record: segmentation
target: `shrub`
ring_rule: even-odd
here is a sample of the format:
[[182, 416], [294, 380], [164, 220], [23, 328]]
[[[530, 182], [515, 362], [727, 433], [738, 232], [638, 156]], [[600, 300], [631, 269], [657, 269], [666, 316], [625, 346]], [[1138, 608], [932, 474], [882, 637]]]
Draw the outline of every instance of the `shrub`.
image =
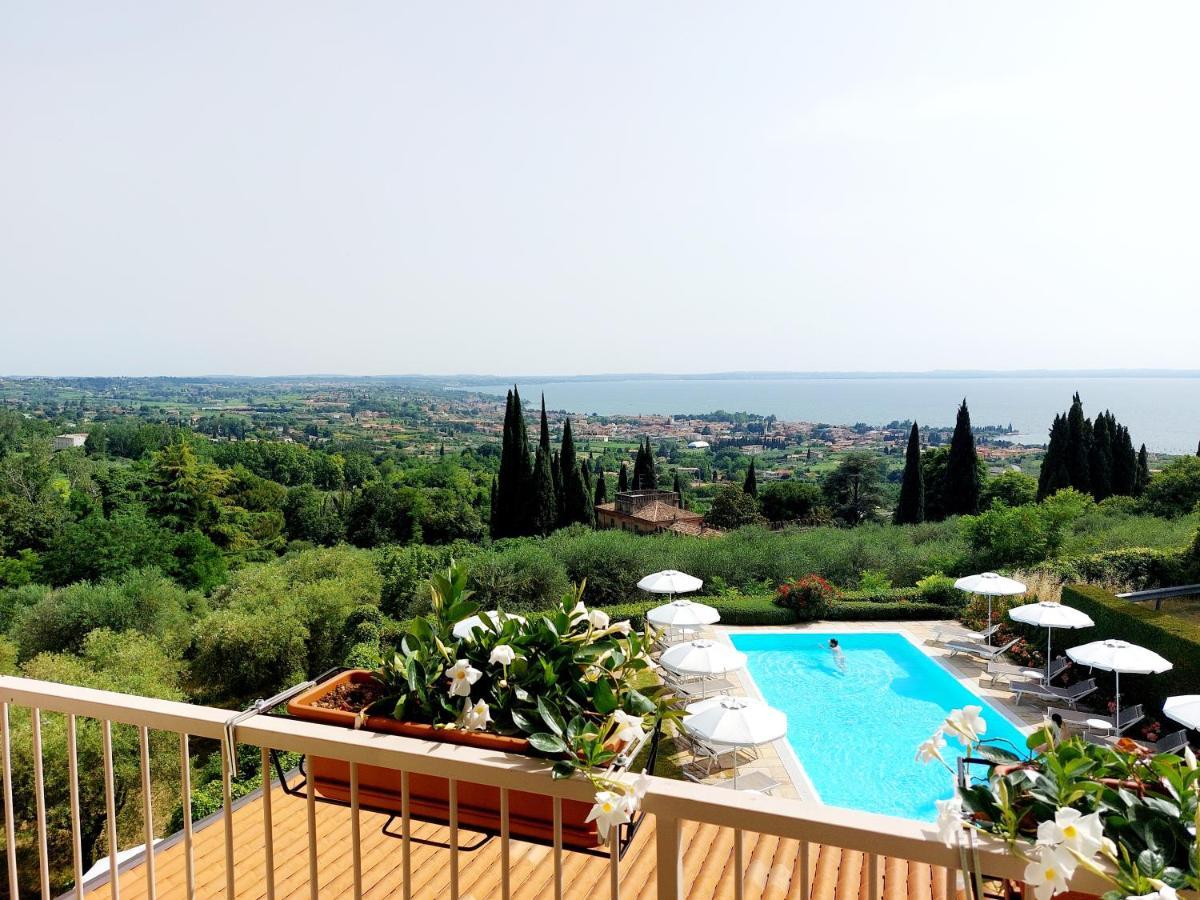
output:
[[947, 618], [947, 607], [932, 603], [905, 601], [891, 601], [879, 602], [849, 601], [842, 599], [831, 604], [824, 618], [833, 621], [907, 620], [926, 620]]
[[1170, 695], [1195, 693], [1200, 680], [1200, 625], [1120, 598], [1100, 588], [1088, 585], [1068, 585], [1063, 588], [1063, 602], [1081, 610], [1090, 616], [1096, 624], [1096, 628], [1085, 632], [1086, 637], [1079, 642], [1117, 636], [1132, 643], [1139, 644], [1160, 654], [1173, 663], [1173, 668], [1161, 675], [1131, 676], [1122, 680], [1122, 703], [1140, 701], [1147, 704], [1147, 714], [1153, 716], [1160, 710], [1163, 700]]
[[515, 542], [500, 552], [474, 557], [470, 564], [470, 588], [476, 592], [474, 600], [485, 608], [499, 608], [509, 611], [527, 611], [550, 608], [570, 587], [570, 581], [562, 564], [543, 546], [534, 542]]
[[866, 569], [860, 573], [858, 581], [858, 590], [862, 591], [875, 592], [888, 590], [893, 587], [893, 583], [886, 573], [878, 570]]
[[955, 587], [954, 580], [938, 571], [918, 581], [916, 585], [922, 599], [926, 602], [933, 603], [946, 607], [959, 609], [966, 603], [966, 594]]
[[1143, 504], [1147, 510], [1156, 515], [1167, 517], [1183, 516], [1196, 510], [1200, 500], [1200, 456], [1182, 456], [1173, 460], [1152, 477], [1142, 497]]
[[798, 579], [791, 579], [778, 587], [776, 604], [794, 611], [797, 621], [809, 621], [819, 619], [825, 616], [831, 602], [837, 598], [838, 592], [829, 582], [817, 575], [810, 574]]

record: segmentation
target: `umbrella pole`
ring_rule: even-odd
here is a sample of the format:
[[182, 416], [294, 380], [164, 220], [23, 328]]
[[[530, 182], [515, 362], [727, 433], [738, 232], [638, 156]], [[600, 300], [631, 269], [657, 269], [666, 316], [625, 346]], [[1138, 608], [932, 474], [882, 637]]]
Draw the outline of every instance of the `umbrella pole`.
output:
[[988, 594], [988, 608], [987, 633], [986, 637], [987, 645], [991, 647], [991, 635], [990, 631], [992, 623], [992, 596]]
[[1047, 629], [1048, 635], [1047, 640], [1045, 684], [1048, 688], [1051, 678], [1050, 672], [1051, 664], [1051, 650], [1052, 628], [1048, 627]]
[[1120, 712], [1121, 714], [1119, 681], [1120, 675], [1120, 670], [1115, 670], [1115, 696], [1116, 707], [1113, 718], [1117, 734], [1121, 734]]

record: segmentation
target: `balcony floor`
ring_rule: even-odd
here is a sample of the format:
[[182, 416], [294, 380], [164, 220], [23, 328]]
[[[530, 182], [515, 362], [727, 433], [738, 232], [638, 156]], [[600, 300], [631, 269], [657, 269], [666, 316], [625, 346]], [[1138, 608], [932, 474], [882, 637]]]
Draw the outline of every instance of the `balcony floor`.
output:
[[[733, 897], [733, 830], [688, 822], [684, 832], [684, 870], [690, 898]], [[276, 786], [273, 795], [276, 896], [282, 898], [309, 898], [305, 799], [289, 796]], [[744, 848], [747, 898], [801, 898], [798, 844], [793, 840], [747, 833]], [[353, 896], [349, 810], [329, 804], [317, 803], [320, 897], [336, 898]], [[868, 897], [867, 864], [862, 853], [814, 846], [810, 855], [812, 890], [808, 900], [844, 900]], [[402, 896], [401, 841], [380, 833], [387, 816], [364, 812], [362, 818], [364, 896], [376, 898]], [[234, 810], [236, 894], [241, 898], [264, 898], [262, 799], [249, 798]], [[902, 860], [880, 859], [881, 897], [887, 900], [945, 900], [943, 870]], [[533, 900], [553, 896], [553, 854], [550, 848], [514, 840], [511, 844], [511, 896]], [[203, 898], [225, 897], [224, 828], [219, 816], [195, 832], [196, 896]], [[500, 841], [494, 838], [479, 849], [460, 853], [460, 896], [480, 900], [500, 896]], [[652, 816], [645, 823], [621, 864], [621, 898], [655, 898], [655, 847]], [[413, 897], [442, 899], [449, 896], [449, 855], [447, 849], [412, 842]], [[609, 860], [578, 853], [563, 852], [565, 896], [571, 898], [608, 897]], [[184, 897], [184, 854], [182, 841], [162, 845], [155, 854], [159, 898]], [[119, 873], [121, 898], [147, 897], [145, 866], [139, 863]], [[446, 827], [414, 822], [414, 837], [444, 843], [449, 835]], [[101, 898], [111, 895], [108, 884], [95, 885], [85, 896]], [[480, 836], [460, 830], [460, 843], [467, 847]]]

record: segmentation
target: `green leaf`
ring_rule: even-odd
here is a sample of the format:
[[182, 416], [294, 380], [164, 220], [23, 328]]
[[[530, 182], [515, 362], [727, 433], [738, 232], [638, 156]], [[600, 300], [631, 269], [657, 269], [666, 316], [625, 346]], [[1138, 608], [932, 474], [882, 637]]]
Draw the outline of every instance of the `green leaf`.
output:
[[595, 684], [592, 700], [597, 712], [606, 716], [612, 713], [617, 707], [617, 698], [607, 677], [601, 677]]
[[561, 716], [546, 701], [543, 697], [539, 697], [537, 703], [538, 712], [546, 726], [556, 735], [561, 738], [565, 730], [565, 724]]
[[570, 751], [564, 741], [559, 736], [542, 732], [529, 735], [528, 739], [531, 745], [536, 749], [541, 752], [553, 754], [564, 754]]
[[514, 723], [521, 731], [527, 734], [534, 733], [538, 727], [537, 723], [523, 712], [518, 710], [512, 710], [511, 716]]
[[634, 689], [630, 689], [625, 694], [625, 706], [627, 711], [636, 715], [649, 715], [657, 712], [657, 708], [656, 704], [639, 691]]

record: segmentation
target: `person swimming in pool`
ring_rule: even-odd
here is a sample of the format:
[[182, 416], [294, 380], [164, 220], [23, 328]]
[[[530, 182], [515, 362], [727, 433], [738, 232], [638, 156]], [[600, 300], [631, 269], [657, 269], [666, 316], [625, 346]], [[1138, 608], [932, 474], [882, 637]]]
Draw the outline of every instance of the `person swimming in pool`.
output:
[[836, 638], [831, 638], [829, 642], [828, 646], [833, 656], [835, 664], [839, 670], [844, 673], [846, 670], [846, 662], [844, 654]]

